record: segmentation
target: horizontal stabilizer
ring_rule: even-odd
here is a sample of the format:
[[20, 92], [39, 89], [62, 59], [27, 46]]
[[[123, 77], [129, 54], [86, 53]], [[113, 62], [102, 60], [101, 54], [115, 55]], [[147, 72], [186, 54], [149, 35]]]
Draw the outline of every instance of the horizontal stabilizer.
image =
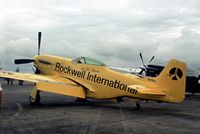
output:
[[156, 89], [147, 88], [141, 85], [131, 85], [127, 87], [137, 90], [140, 94], [149, 95], [166, 96], [164, 95], [166, 95], [162, 90]]

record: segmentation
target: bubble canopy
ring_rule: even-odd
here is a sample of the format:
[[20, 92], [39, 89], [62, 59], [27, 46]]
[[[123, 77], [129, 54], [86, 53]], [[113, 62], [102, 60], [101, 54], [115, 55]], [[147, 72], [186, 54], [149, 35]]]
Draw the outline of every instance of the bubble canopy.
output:
[[100, 66], [105, 66], [107, 65], [102, 62], [96, 59], [89, 57], [79, 57], [77, 58], [72, 60], [72, 63], [77, 64], [86, 64]]

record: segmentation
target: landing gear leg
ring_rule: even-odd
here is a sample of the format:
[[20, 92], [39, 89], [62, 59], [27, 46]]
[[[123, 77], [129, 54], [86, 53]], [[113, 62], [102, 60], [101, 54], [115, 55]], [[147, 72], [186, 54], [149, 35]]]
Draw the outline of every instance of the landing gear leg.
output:
[[136, 103], [136, 110], [140, 110], [140, 101], [136, 101], [135, 105]]
[[35, 88], [33, 88], [29, 97], [29, 101], [31, 105], [36, 105], [40, 103], [40, 91]]

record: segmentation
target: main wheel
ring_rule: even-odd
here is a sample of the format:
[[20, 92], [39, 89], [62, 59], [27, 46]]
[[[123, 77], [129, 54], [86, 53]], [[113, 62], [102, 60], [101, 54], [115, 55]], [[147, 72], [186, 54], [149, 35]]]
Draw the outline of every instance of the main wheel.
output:
[[35, 99], [30, 96], [29, 97], [29, 101], [31, 105], [36, 105], [40, 103], [40, 95], [39, 91], [37, 91], [36, 96], [36, 98]]

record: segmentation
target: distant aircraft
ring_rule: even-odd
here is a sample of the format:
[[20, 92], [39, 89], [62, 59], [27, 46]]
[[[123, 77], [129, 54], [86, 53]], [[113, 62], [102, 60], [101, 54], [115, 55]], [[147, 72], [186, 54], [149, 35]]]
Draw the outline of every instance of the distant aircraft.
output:
[[[190, 70], [192, 69], [187, 69], [186, 78], [186, 92], [193, 93], [191, 94], [200, 93], [200, 72], [197, 76], [197, 73], [194, 74], [194, 71]], [[151, 59], [149, 63], [149, 64], [144, 64], [143, 58], [141, 53], [140, 52], [140, 57], [143, 65], [140, 68], [141, 70], [138, 74], [142, 76], [143, 75], [147, 76], [154, 77], [158, 76], [160, 74], [164, 68], [165, 67], [160, 65], [150, 64], [150, 62], [154, 59], [154, 55]]]
[[0, 77], [16, 79], [27, 81], [35, 83], [35, 86], [31, 92], [29, 98], [31, 104], [38, 104], [40, 101], [40, 91], [42, 91], [66, 95], [80, 98], [81, 99], [91, 98], [94, 99], [116, 99], [119, 97], [129, 97], [133, 99], [136, 103], [136, 108], [140, 110], [140, 101], [147, 100], [153, 100], [159, 102], [179, 103], [183, 101], [185, 96], [186, 69], [186, 64], [178, 60], [173, 59], [169, 61], [169, 62], [160, 74], [156, 77], [140, 77], [136, 75], [130, 74], [125, 74], [114, 71], [110, 69], [102, 62], [98, 60], [92, 58], [86, 57], [79, 57], [75, 59], [71, 59], [62, 57], [47, 55], [40, 55], [40, 47], [41, 33], [39, 33], [38, 54], [31, 59], [16, 59], [14, 64], [22, 64], [29, 63], [33, 62], [36, 69], [35, 74], [30, 74], [15, 72], [4, 71], [0, 71]]

